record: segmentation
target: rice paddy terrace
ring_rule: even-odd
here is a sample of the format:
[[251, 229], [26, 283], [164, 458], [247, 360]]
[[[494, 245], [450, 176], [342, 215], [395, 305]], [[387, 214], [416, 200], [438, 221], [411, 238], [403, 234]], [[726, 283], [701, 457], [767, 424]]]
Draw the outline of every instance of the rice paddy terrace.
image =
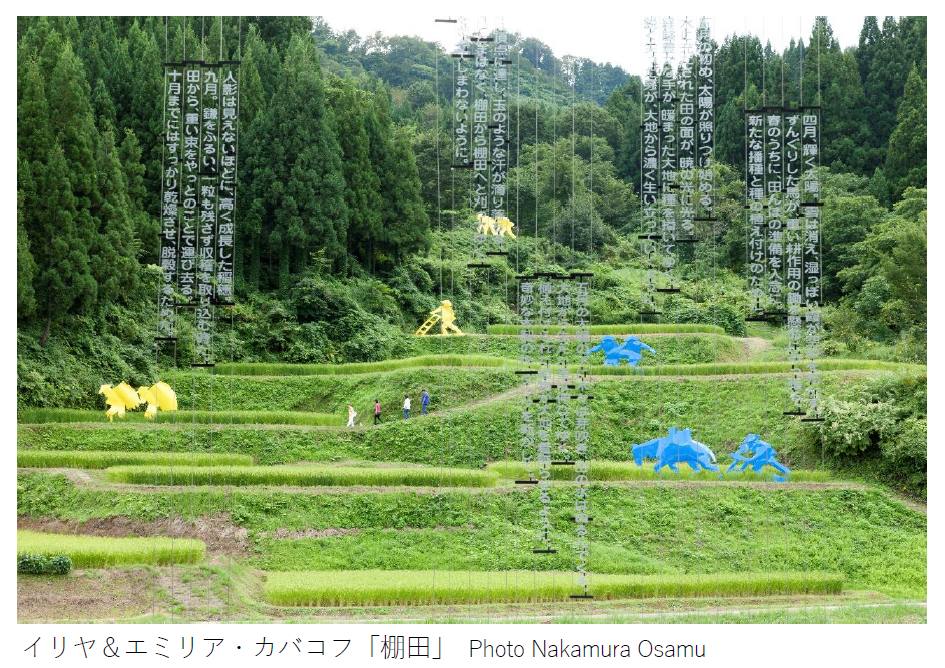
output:
[[[555, 554], [532, 553], [540, 502], [534, 489], [513, 482], [523, 474], [518, 431], [522, 401], [515, 332], [498, 327], [483, 335], [412, 340], [411, 356], [382, 362], [334, 365], [220, 364], [214, 374], [169, 370], [165, 378], [176, 391], [182, 409], [149, 422], [134, 414], [109, 424], [101, 412], [64, 407], [23, 409], [18, 426], [18, 552], [70, 556], [75, 569], [67, 576], [19, 576], [19, 621], [409, 621], [914, 622], [926, 620], [926, 518], [922, 507], [867, 479], [856, 478], [831, 464], [816, 444], [816, 427], [784, 416], [787, 364], [771, 338], [736, 339], [708, 326], [672, 326], [637, 332], [660, 353], [637, 369], [592, 366], [590, 599], [575, 600], [571, 473], [556, 468], [551, 505]], [[633, 463], [629, 447], [665, 432], [669, 426], [693, 427], [693, 436], [713, 448], [722, 464], [747, 433], [761, 433], [793, 470], [789, 483], [775, 483], [765, 474], [656, 473]], [[925, 367], [875, 361], [827, 359], [821, 363], [825, 396], [881, 375], [925, 374]], [[417, 396], [425, 387], [433, 398], [431, 414], [419, 416]], [[404, 393], [415, 398], [415, 414], [403, 421], [399, 408]], [[381, 425], [370, 424], [374, 398], [384, 407]], [[357, 427], [345, 428], [347, 404], [359, 411]]]

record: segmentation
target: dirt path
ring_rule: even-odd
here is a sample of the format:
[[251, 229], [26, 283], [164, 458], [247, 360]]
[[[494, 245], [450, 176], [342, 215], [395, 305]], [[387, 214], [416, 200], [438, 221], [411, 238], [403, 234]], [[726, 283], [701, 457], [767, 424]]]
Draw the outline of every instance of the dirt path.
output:
[[759, 337], [746, 337], [739, 339], [745, 347], [746, 358], [750, 359], [754, 356], [766, 351], [773, 347], [772, 341]]

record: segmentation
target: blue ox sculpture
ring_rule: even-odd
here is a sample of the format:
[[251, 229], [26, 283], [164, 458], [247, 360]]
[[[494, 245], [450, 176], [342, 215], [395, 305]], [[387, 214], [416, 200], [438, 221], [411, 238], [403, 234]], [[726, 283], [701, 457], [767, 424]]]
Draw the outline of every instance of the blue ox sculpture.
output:
[[716, 464], [716, 457], [712, 450], [705, 445], [692, 439], [691, 429], [687, 428], [681, 430], [671, 426], [667, 436], [654, 439], [641, 444], [632, 445], [632, 453], [635, 462], [638, 466], [642, 465], [644, 459], [653, 459], [657, 460], [654, 471], [658, 472], [665, 466], [674, 472], [679, 473], [677, 465], [681, 463], [687, 463], [694, 471], [698, 472], [703, 469], [718, 472], [719, 468]]
[[619, 365], [621, 360], [626, 360], [629, 365], [634, 367], [639, 363], [644, 350], [656, 354], [655, 350], [634, 336], [630, 336], [621, 344], [612, 336], [605, 336], [599, 344], [589, 349], [587, 354], [604, 351], [604, 365]]
[[791, 470], [777, 460], [777, 452], [770, 444], [762, 440], [759, 434], [748, 434], [743, 440], [737, 450], [731, 456], [733, 460], [732, 464], [728, 467], [727, 472], [732, 472], [738, 465], [739, 471], [743, 471], [750, 466], [755, 473], [760, 472], [766, 465], [770, 466], [779, 473], [772, 477], [776, 482], [785, 482]]

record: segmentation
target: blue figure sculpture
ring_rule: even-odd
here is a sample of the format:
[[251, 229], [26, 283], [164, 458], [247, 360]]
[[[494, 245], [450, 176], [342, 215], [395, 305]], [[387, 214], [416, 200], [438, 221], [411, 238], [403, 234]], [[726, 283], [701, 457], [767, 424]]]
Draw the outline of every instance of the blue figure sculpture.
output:
[[731, 472], [738, 465], [741, 472], [750, 466], [755, 473], [760, 472], [766, 465], [770, 466], [779, 473], [772, 477], [776, 482], [785, 482], [791, 471], [777, 460], [777, 452], [770, 444], [762, 440], [759, 434], [748, 434], [743, 440], [737, 450], [731, 456], [733, 461], [726, 471]]
[[654, 349], [641, 341], [636, 336], [630, 336], [621, 344], [612, 336], [604, 336], [599, 344], [589, 349], [588, 353], [604, 351], [604, 364], [613, 366], [619, 365], [621, 360], [626, 360], [629, 365], [634, 367], [639, 363], [644, 350], [656, 353]]
[[653, 459], [657, 460], [654, 471], [659, 472], [664, 466], [678, 474], [678, 463], [687, 463], [696, 473], [703, 469], [718, 472], [719, 468], [716, 464], [716, 457], [712, 450], [705, 445], [692, 439], [691, 429], [687, 428], [681, 430], [671, 426], [667, 436], [656, 438], [642, 444], [632, 445], [632, 452], [634, 460], [637, 465], [642, 465], [644, 459]]

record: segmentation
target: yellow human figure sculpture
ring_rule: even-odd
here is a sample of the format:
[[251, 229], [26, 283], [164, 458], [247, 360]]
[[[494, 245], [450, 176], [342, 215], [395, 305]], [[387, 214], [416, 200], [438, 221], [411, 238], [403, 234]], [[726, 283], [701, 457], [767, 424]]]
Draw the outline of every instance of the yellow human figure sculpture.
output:
[[145, 418], [153, 420], [157, 414], [158, 408], [157, 399], [151, 387], [143, 386], [138, 388], [138, 394], [143, 401], [148, 403], [144, 414]]
[[515, 240], [516, 236], [512, 230], [514, 223], [507, 217], [503, 216], [496, 220], [497, 232], [498, 236], [507, 236]]
[[103, 395], [108, 408], [106, 412], [109, 422], [111, 422], [115, 416], [124, 417], [125, 413], [125, 405], [124, 401], [110, 384], [101, 385], [98, 393]]
[[132, 410], [141, 404], [142, 401], [135, 390], [125, 382], [121, 382], [113, 389], [117, 395], [123, 402], [126, 409]]
[[477, 224], [477, 233], [482, 234], [487, 236], [500, 234], [499, 233], [496, 220], [490, 216], [481, 213], [477, 215], [478, 226]]
[[452, 334], [461, 336], [464, 334], [455, 323], [456, 319], [452, 304], [449, 300], [443, 300], [440, 306], [430, 312], [429, 316], [420, 327], [416, 330], [415, 335], [420, 336], [427, 335], [430, 330], [437, 322], [440, 322], [440, 335], [448, 335]]
[[159, 408], [164, 411], [176, 411], [178, 408], [176, 394], [172, 388], [166, 383], [162, 381], [159, 381], [150, 388], [154, 394]]

